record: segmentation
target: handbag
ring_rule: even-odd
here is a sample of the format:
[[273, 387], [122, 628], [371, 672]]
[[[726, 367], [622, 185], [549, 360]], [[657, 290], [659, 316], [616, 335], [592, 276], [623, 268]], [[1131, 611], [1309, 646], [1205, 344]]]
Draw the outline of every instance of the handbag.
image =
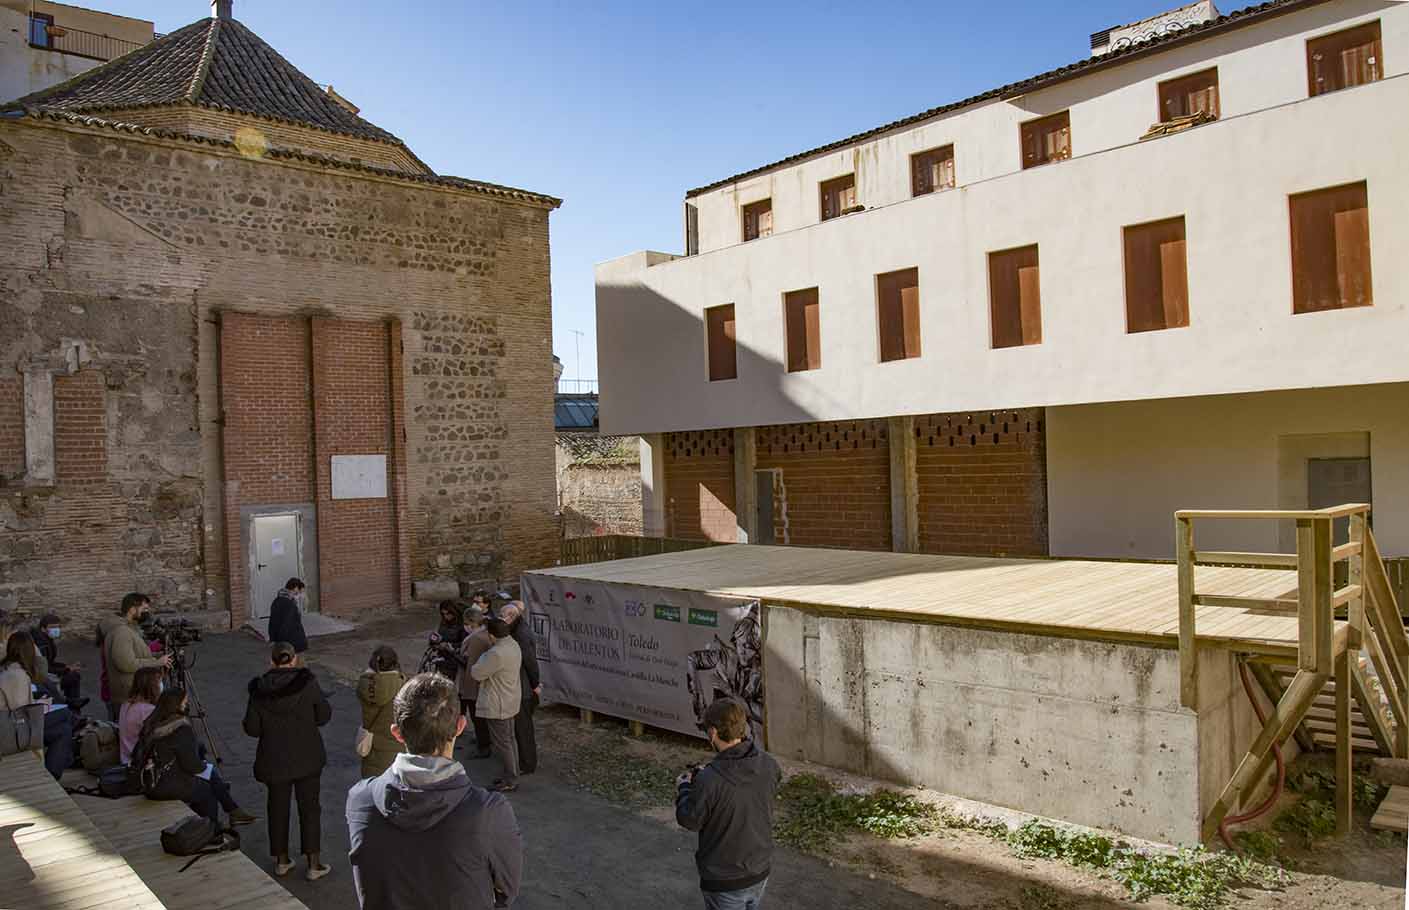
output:
[[43, 746], [45, 704], [35, 703], [12, 708], [7, 697], [0, 691], [0, 698], [5, 698], [5, 708], [0, 710], [0, 756], [17, 754], [26, 751], [40, 751]]
[[359, 726], [356, 736], [355, 745], [356, 754], [360, 757], [366, 758], [371, 752], [374, 742], [374, 734], [370, 731], [363, 727]]

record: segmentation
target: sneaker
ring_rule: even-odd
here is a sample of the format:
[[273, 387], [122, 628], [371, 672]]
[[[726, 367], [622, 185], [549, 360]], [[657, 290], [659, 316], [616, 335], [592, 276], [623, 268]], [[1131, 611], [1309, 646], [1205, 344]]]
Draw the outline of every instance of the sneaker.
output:
[[242, 826], [251, 824], [258, 820], [256, 816], [241, 808], [237, 808], [229, 813], [229, 821], [232, 826]]
[[332, 871], [330, 866], [321, 863], [317, 866], [310, 866], [306, 873], [306, 879], [311, 882], [316, 881], [326, 876]]
[[295, 864], [291, 861], [286, 862], [282, 862], [276, 859], [274, 866], [274, 874], [279, 877], [284, 877], [293, 869]]
[[518, 788], [518, 784], [507, 782], [501, 779], [493, 782], [488, 789], [497, 792], [515, 792]]

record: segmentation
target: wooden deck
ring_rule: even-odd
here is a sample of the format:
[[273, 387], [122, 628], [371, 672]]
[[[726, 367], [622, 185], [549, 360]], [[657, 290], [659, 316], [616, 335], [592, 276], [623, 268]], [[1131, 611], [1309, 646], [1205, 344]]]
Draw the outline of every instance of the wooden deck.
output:
[[[1136, 641], [1167, 646], [1177, 644], [1180, 623], [1176, 564], [1075, 560], [964, 557], [753, 545], [733, 545], [599, 563], [538, 570], [536, 574], [746, 597], [792, 606], [1070, 637]], [[1197, 580], [1200, 592], [1292, 602], [1293, 613], [1201, 606], [1196, 613], [1198, 641], [1278, 656], [1295, 655], [1298, 639], [1296, 570], [1198, 567]]]
[[29, 910], [161, 910], [163, 903], [44, 768], [36, 756], [24, 753], [0, 760], [0, 878], [4, 906]]

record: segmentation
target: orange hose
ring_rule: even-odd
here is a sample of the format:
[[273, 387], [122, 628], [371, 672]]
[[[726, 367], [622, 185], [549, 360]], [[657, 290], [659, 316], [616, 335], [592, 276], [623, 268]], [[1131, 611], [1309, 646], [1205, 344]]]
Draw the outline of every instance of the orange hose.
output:
[[[1227, 825], [1244, 823], [1256, 819], [1272, 808], [1281, 796], [1285, 783], [1285, 764], [1279, 743], [1274, 741], [1272, 745], [1277, 771], [1276, 782], [1272, 791], [1264, 801], [1253, 809], [1243, 814], [1226, 816], [1220, 823], [1218, 833], [1225, 845], [1236, 852], [1227, 829]], [[1252, 704], [1260, 724], [1265, 725], [1267, 721], [1265, 713], [1253, 690], [1245, 660], [1239, 660], [1239, 670], [1244, 689]]]

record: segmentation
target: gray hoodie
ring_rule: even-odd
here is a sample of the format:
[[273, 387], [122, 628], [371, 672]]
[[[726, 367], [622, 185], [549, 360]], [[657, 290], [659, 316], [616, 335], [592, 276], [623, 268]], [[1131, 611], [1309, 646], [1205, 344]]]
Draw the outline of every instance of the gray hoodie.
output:
[[449, 906], [488, 910], [495, 906], [495, 888], [507, 896], [510, 905], [518, 894], [522, 869], [522, 842], [516, 818], [506, 797], [473, 785], [460, 763], [444, 758], [401, 753], [383, 775], [356, 783], [349, 792], [346, 810], [351, 842], [350, 855], [359, 902], [363, 910], [406, 910]]

